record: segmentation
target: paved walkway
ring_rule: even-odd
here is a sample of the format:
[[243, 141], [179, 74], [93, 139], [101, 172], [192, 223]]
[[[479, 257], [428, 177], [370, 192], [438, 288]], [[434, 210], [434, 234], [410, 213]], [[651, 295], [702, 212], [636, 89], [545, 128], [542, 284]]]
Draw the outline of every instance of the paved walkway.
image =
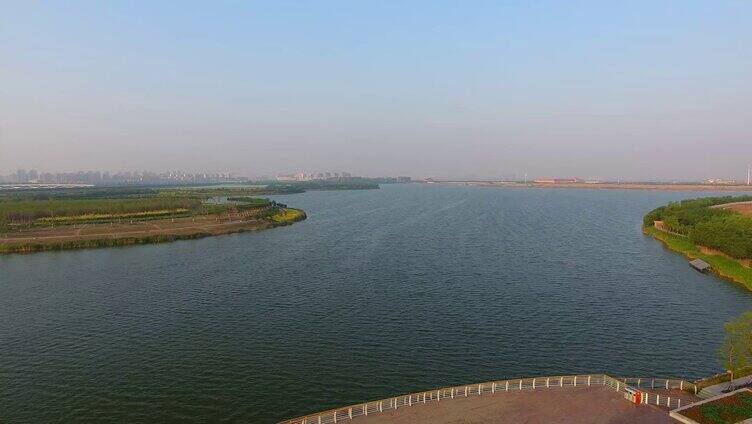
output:
[[421, 403], [373, 415], [356, 417], [352, 421], [356, 424], [463, 424], [513, 423], [598, 423], [621, 424], [642, 423], [646, 424], [661, 423], [676, 423], [669, 417], [666, 409], [645, 405], [634, 405], [623, 398], [621, 394], [608, 387], [600, 386], [555, 388], [543, 390], [501, 393], [497, 395], [462, 398], [438, 402]]
[[[707, 398], [723, 394], [723, 392], [729, 389], [729, 382], [724, 382], [719, 384], [707, 387], [701, 390], [701, 394], [703, 398]], [[752, 382], [752, 376], [747, 376], [739, 378], [733, 380], [731, 386], [739, 389], [742, 385], [748, 384]]]

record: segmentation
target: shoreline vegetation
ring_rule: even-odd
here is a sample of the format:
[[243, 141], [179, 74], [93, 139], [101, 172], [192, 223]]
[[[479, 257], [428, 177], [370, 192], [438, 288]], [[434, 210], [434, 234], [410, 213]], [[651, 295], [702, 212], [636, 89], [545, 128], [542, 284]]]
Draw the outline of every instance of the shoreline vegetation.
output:
[[286, 194], [300, 192], [298, 187], [286, 185], [271, 187], [102, 188], [0, 193], [0, 253], [28, 253], [45, 251], [157, 243], [260, 230], [284, 226], [306, 219], [305, 211], [265, 198], [252, 197], [265, 194]]
[[752, 216], [747, 211], [746, 207], [752, 200], [752, 196], [734, 196], [705, 198], [673, 202], [655, 209], [646, 215], [643, 222], [643, 233], [660, 241], [669, 249], [683, 255], [691, 260], [699, 258], [711, 265], [711, 272], [724, 279], [740, 284], [748, 290], [752, 290], [752, 270], [750, 266], [752, 255]]

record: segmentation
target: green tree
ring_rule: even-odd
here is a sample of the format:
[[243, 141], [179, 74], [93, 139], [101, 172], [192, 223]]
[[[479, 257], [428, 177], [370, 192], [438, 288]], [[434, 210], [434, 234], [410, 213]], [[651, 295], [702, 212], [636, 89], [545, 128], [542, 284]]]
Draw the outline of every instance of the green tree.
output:
[[719, 351], [719, 355], [723, 366], [730, 374], [730, 379], [733, 380], [736, 372], [752, 364], [752, 311], [744, 313], [735, 319], [724, 324], [724, 328], [726, 335]]

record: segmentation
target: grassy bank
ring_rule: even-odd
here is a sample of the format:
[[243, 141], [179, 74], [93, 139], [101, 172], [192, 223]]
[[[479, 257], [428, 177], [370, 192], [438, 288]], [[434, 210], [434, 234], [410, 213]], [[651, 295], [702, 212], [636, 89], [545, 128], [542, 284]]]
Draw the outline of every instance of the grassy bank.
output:
[[300, 221], [306, 218], [306, 214], [303, 210], [291, 208], [282, 208], [280, 211], [270, 217], [270, 220], [279, 225], [287, 225], [295, 222]]
[[[702, 390], [704, 388], [726, 382], [730, 382], [730, 373], [722, 373], [709, 377], [698, 380], [694, 382], [698, 388], [698, 390]], [[734, 375], [735, 379], [746, 377], [752, 375], [752, 366], [748, 366], [736, 371]]]
[[752, 269], [746, 268], [735, 260], [724, 256], [704, 254], [699, 249], [689, 238], [667, 233], [656, 229], [657, 228], [647, 226], [643, 228], [644, 233], [653, 237], [661, 241], [669, 249], [682, 254], [691, 259], [700, 258], [712, 266], [712, 271], [716, 274], [723, 278], [740, 284], [752, 291]]

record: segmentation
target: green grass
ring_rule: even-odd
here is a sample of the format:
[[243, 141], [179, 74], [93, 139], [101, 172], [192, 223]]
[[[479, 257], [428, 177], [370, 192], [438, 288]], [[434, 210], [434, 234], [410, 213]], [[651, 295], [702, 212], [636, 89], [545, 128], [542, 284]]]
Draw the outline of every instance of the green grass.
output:
[[740, 392], [733, 396], [734, 404], [720, 404], [712, 402], [700, 406], [700, 416], [707, 422], [714, 424], [736, 423], [752, 417], [752, 394], [745, 392]]
[[186, 210], [197, 211], [202, 208], [203, 201], [196, 199], [152, 197], [141, 197], [143, 198], [101, 199], [65, 199], [43, 200], [10, 200], [0, 201], [0, 224], [28, 224], [40, 219], [54, 219], [62, 217], [73, 217], [87, 215], [119, 215], [154, 211], [175, 210]]
[[270, 220], [276, 223], [281, 224], [285, 224], [294, 222], [299, 221], [306, 218], [305, 214], [302, 210], [298, 209], [290, 208], [283, 208], [274, 215], [270, 216]]
[[702, 253], [697, 246], [686, 237], [669, 234], [651, 227], [644, 227], [644, 232], [663, 242], [665, 246], [672, 250], [683, 254], [691, 259], [699, 258], [711, 265], [712, 271], [722, 277], [738, 283], [752, 291], [752, 270], [743, 266], [735, 260], [723, 256], [715, 255], [710, 255]]
[[242, 203], [246, 206], [261, 207], [271, 206], [271, 202], [269, 199], [261, 198], [247, 197], [243, 196], [244, 197], [228, 197], [226, 201]]

